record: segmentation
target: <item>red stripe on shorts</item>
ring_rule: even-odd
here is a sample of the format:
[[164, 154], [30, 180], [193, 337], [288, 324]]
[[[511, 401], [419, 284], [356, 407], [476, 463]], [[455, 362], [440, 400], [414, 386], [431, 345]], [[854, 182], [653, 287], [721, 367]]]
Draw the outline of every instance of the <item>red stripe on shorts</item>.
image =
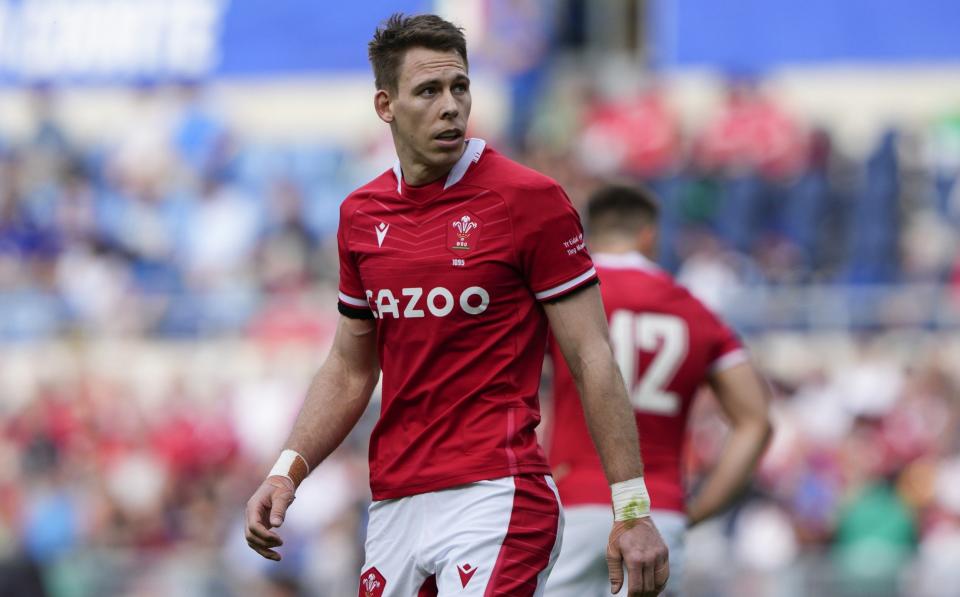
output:
[[438, 589], [436, 581], [436, 575], [432, 575], [427, 577], [418, 592], [417, 597], [438, 597]]
[[548, 565], [552, 551], [556, 543], [559, 522], [560, 506], [555, 494], [542, 475], [519, 475], [514, 477], [515, 490], [512, 514], [498, 557], [483, 597], [532, 597], [537, 589], [538, 576]]

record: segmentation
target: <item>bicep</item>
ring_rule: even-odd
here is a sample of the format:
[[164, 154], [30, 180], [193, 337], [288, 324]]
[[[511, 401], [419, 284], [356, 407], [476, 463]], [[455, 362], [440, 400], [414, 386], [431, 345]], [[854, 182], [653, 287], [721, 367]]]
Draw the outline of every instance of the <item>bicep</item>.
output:
[[376, 322], [372, 319], [358, 319], [341, 315], [338, 319], [336, 332], [330, 354], [349, 370], [357, 372], [371, 372], [377, 370], [379, 366], [376, 349]]
[[552, 332], [559, 348], [573, 373], [578, 374], [579, 365], [589, 361], [596, 356], [610, 352], [608, 336], [608, 326], [598, 285], [592, 285], [556, 301], [544, 303], [544, 309], [548, 318]]
[[710, 374], [709, 382], [722, 408], [733, 424], [754, 420], [766, 420], [768, 416], [770, 393], [766, 382], [759, 374], [750, 362], [743, 362]]

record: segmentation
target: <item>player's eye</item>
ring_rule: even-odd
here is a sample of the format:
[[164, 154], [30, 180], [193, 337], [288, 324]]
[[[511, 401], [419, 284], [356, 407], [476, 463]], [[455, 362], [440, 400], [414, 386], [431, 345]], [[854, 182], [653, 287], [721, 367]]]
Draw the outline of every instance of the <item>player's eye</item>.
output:
[[436, 88], [431, 86], [423, 88], [420, 92], [419, 95], [426, 97], [431, 97], [436, 94]]
[[462, 93], [460, 94], [467, 92], [469, 87], [466, 83], [457, 83], [452, 88], [455, 93]]

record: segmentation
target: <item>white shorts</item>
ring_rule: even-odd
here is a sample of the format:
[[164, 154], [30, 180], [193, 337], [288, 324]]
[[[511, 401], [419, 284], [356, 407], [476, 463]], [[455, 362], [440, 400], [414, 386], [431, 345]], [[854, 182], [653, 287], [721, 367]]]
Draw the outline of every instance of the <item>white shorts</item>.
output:
[[[605, 555], [610, 531], [613, 521], [613, 513], [609, 506], [586, 505], [565, 508], [565, 527], [563, 535], [563, 548], [547, 584], [546, 597], [610, 597], [610, 580]], [[684, 559], [684, 537], [687, 521], [686, 516], [678, 512], [663, 510], [654, 510], [651, 515], [669, 551], [670, 577], [663, 595], [679, 595], [679, 591]], [[625, 597], [627, 582], [618, 594]]]
[[551, 477], [542, 475], [517, 475], [407, 497], [373, 502], [370, 507], [365, 560], [360, 577], [359, 597], [425, 597], [429, 596], [486, 597], [541, 597], [546, 579], [558, 556], [563, 532], [563, 519], [556, 487]]

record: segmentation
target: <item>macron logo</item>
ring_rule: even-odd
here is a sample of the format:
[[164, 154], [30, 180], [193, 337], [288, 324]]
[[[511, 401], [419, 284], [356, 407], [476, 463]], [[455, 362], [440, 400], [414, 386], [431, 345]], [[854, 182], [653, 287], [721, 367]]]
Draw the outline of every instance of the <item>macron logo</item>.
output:
[[379, 225], [375, 226], [375, 230], [377, 237], [378, 243], [378, 247], [382, 247], [382, 244], [386, 236], [389, 229], [389, 225], [382, 222], [380, 222]]
[[476, 571], [476, 568], [467, 563], [461, 566], [459, 564], [457, 567], [459, 573], [463, 588], [465, 588]]

